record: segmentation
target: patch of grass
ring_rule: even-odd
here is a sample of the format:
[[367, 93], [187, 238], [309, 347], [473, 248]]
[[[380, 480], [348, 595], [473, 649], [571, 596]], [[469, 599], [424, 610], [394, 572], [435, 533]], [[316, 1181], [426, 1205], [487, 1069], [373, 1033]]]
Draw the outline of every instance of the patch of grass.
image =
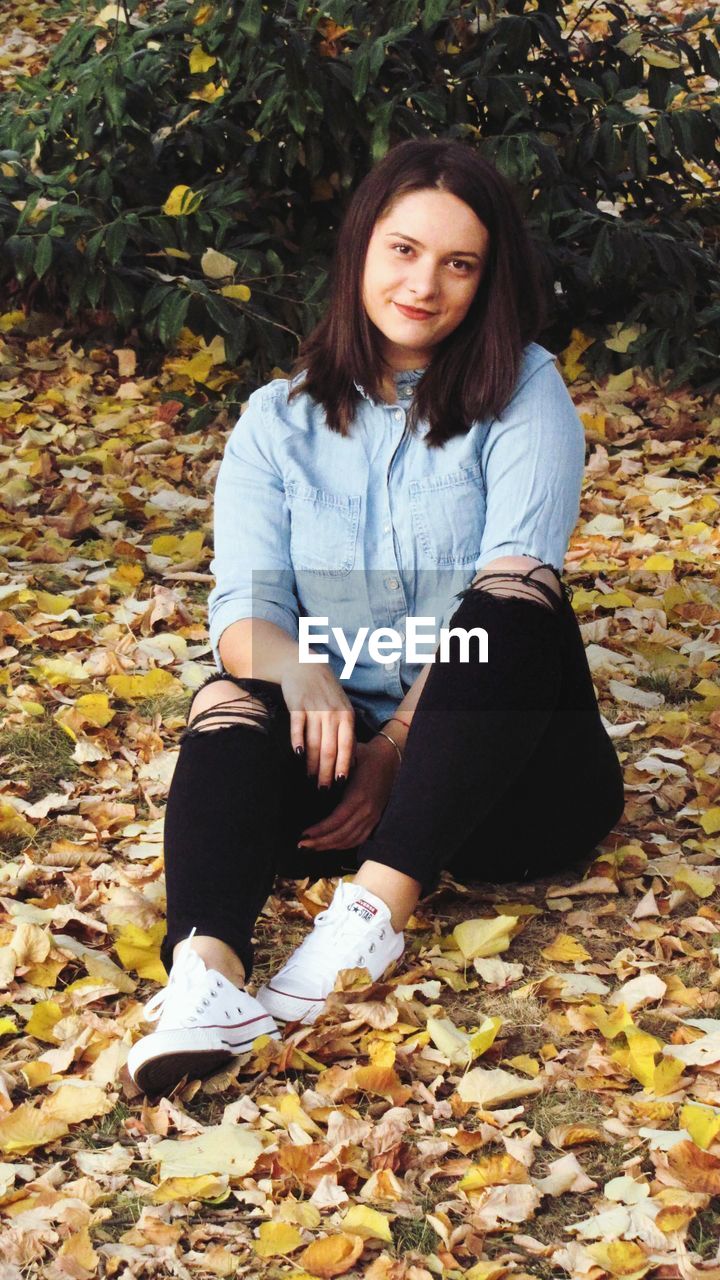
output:
[[139, 701], [133, 704], [136, 713], [141, 719], [152, 720], [158, 715], [162, 723], [180, 719], [186, 722], [192, 700], [192, 694], [158, 694]]
[[426, 1256], [435, 1253], [440, 1241], [436, 1232], [427, 1222], [424, 1216], [416, 1218], [396, 1218], [391, 1228], [393, 1237], [393, 1246], [396, 1254], [399, 1258], [411, 1251]]
[[696, 1215], [689, 1226], [687, 1241], [688, 1250], [695, 1252], [704, 1260], [716, 1258], [720, 1233], [720, 1207], [715, 1207], [711, 1204]]
[[146, 1202], [141, 1195], [132, 1191], [123, 1191], [109, 1201], [106, 1207], [110, 1208], [112, 1215], [92, 1229], [93, 1240], [97, 1243], [116, 1243], [124, 1233], [129, 1230], [138, 1222]]
[[15, 776], [30, 788], [24, 797], [32, 802], [58, 787], [60, 781], [71, 777], [78, 772], [78, 766], [72, 758], [73, 743], [69, 736], [47, 715], [43, 720], [20, 727], [0, 731], [0, 764], [6, 776], [12, 780]]
[[688, 686], [693, 677], [693, 673], [673, 671], [644, 673], [636, 677], [634, 683], [641, 689], [661, 693], [667, 703], [672, 704], [679, 704], [685, 702], [692, 702], [697, 700]]
[[599, 1125], [607, 1113], [596, 1096], [585, 1091], [573, 1088], [564, 1090], [555, 1089], [540, 1094], [527, 1107], [526, 1122], [545, 1138], [550, 1130], [556, 1126], [566, 1124], [576, 1124]]
[[117, 1102], [107, 1114], [100, 1119], [95, 1127], [91, 1130], [80, 1131], [78, 1136], [85, 1146], [94, 1149], [105, 1147], [109, 1141], [113, 1142], [124, 1136], [123, 1123], [131, 1114], [130, 1110], [123, 1102]]

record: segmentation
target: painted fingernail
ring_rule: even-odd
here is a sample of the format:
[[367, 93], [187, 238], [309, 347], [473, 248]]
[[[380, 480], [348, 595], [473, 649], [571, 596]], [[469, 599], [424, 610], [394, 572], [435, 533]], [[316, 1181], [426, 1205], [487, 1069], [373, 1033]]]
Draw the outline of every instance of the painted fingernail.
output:
[[301, 746], [297, 746], [295, 749], [295, 754], [300, 756], [304, 756], [305, 752], [304, 753], [304, 748]]
[[342, 774], [338, 774], [335, 778], [335, 782], [341, 782], [345, 780], [346, 780], [346, 775]]
[[319, 784], [319, 789], [322, 790], [329, 790], [330, 788], [330, 784]]

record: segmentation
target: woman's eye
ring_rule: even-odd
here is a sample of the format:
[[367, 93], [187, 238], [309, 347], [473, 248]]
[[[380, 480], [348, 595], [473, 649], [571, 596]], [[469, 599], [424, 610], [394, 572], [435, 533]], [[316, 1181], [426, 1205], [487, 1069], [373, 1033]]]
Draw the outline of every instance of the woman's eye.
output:
[[464, 271], [468, 272], [472, 269], [472, 265], [470, 262], [463, 260], [454, 260], [454, 265], [460, 266]]
[[394, 250], [397, 249], [410, 249], [410, 246], [405, 244], [397, 244], [392, 246]]

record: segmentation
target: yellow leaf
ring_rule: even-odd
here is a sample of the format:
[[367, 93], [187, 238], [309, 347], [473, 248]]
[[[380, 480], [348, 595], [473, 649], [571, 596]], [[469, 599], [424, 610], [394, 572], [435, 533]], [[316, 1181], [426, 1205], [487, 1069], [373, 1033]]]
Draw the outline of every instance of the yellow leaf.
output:
[[175, 1177], [183, 1178], [211, 1174], [225, 1174], [234, 1178], [241, 1178], [250, 1174], [262, 1150], [261, 1140], [255, 1132], [238, 1124], [221, 1124], [206, 1128], [199, 1136], [177, 1140], [166, 1139], [154, 1145], [151, 1151], [152, 1160], [160, 1162], [160, 1179]]
[[63, 658], [39, 658], [34, 663], [31, 669], [32, 674], [39, 674], [53, 687], [74, 683], [87, 680], [89, 676], [83, 664], [75, 659]]
[[528, 1075], [534, 1078], [540, 1073], [540, 1066], [537, 1061], [528, 1055], [524, 1054], [506, 1060], [507, 1065]]
[[584, 371], [585, 366], [580, 358], [586, 349], [593, 343], [594, 339], [586, 336], [578, 329], [573, 329], [571, 333], [571, 340], [569, 346], [561, 353], [559, 358], [566, 381], [572, 382]]
[[506, 1266], [492, 1261], [480, 1261], [475, 1264], [467, 1271], [463, 1272], [463, 1280], [502, 1280], [510, 1275]]
[[33, 1089], [45, 1085], [54, 1075], [53, 1071], [50, 1064], [39, 1060], [24, 1062], [21, 1069], [29, 1088]]
[[188, 95], [189, 99], [202, 101], [212, 103], [224, 95], [226, 91], [225, 87], [211, 83], [208, 83], [200, 89], [193, 91]]
[[0, 800], [0, 839], [6, 836], [32, 836], [36, 833], [33, 825], [29, 822], [6, 801]]
[[15, 1034], [19, 1031], [16, 1023], [12, 1017], [5, 1016], [0, 1018], [0, 1035]]
[[174, 217], [185, 216], [196, 211], [199, 207], [203, 198], [203, 194], [193, 192], [189, 186], [183, 184], [174, 186], [162, 207], [162, 212], [168, 216]]
[[615, 326], [615, 335], [605, 341], [605, 345], [608, 349], [622, 354], [626, 353], [629, 347], [641, 333], [642, 329], [638, 326], [631, 325], [627, 326], [620, 325]]
[[186, 1178], [179, 1177], [166, 1179], [162, 1181], [152, 1195], [152, 1203], [159, 1204], [176, 1202], [185, 1203], [193, 1199], [202, 1200], [215, 1200], [228, 1190], [228, 1179], [226, 1175], [222, 1176], [210, 1174], [205, 1174]]
[[661, 1096], [665, 1094], [674, 1092], [684, 1068], [683, 1063], [677, 1059], [667, 1057], [663, 1057], [655, 1068], [652, 1084], [652, 1091], [657, 1095]]
[[720, 1133], [720, 1113], [712, 1110], [708, 1107], [689, 1103], [681, 1109], [679, 1120], [679, 1127], [686, 1129], [694, 1143], [705, 1151]]
[[151, 549], [153, 554], [166, 557], [173, 557], [177, 552], [181, 543], [180, 537], [176, 535], [161, 535], [152, 540]]
[[583, 1012], [587, 1014], [588, 1019], [597, 1027], [605, 1039], [614, 1039], [627, 1028], [634, 1025], [632, 1018], [625, 1006], [621, 1002], [609, 1015], [605, 1009], [599, 1006], [583, 1006]]
[[251, 297], [251, 290], [247, 285], [241, 284], [235, 284], [222, 287], [220, 291], [223, 296], [238, 300], [245, 302], [249, 301]]
[[35, 594], [35, 600], [37, 607], [41, 612], [53, 615], [61, 614], [72, 607], [73, 602], [71, 598], [63, 595], [56, 595], [43, 591], [37, 591]]
[[393, 1240], [390, 1225], [390, 1221], [386, 1215], [368, 1206], [356, 1204], [351, 1206], [340, 1224], [344, 1230], [366, 1239], [375, 1238], [391, 1244]]
[[91, 1274], [95, 1272], [99, 1264], [99, 1255], [95, 1252], [87, 1227], [83, 1227], [76, 1231], [65, 1240], [58, 1251], [58, 1258], [75, 1264], [70, 1268], [60, 1265], [59, 1270], [70, 1275], [79, 1275], [78, 1271]]
[[675, 1232], [681, 1230], [690, 1223], [698, 1210], [688, 1205], [668, 1205], [660, 1210], [655, 1219], [655, 1225], [665, 1233]]
[[193, 18], [193, 24], [197, 26], [204, 25], [210, 18], [214, 12], [212, 4], [203, 4]]
[[331, 1280], [332, 1277], [343, 1274], [350, 1270], [363, 1251], [364, 1241], [360, 1236], [342, 1233], [316, 1240], [304, 1250], [300, 1257], [300, 1263], [321, 1280]]
[[162, 668], [154, 668], [141, 675], [116, 674], [108, 676], [106, 681], [112, 693], [127, 701], [152, 697], [162, 694], [183, 693], [184, 689], [180, 682], [166, 670]]
[[108, 695], [104, 693], [92, 693], [79, 696], [74, 705], [76, 710], [80, 712], [86, 721], [100, 727], [107, 725], [114, 717], [115, 713], [110, 706]]
[[24, 1154], [36, 1147], [44, 1147], [50, 1142], [68, 1133], [68, 1126], [62, 1121], [45, 1116], [38, 1107], [29, 1102], [24, 1102], [0, 1119], [0, 1150], [6, 1153]]
[[144, 571], [141, 565], [134, 563], [122, 563], [116, 567], [107, 580], [113, 586], [122, 590], [136, 587], [144, 579]]
[[487, 1017], [476, 1031], [471, 1033], [469, 1044], [471, 1060], [483, 1054], [493, 1043], [502, 1024], [503, 1019], [499, 1017]]
[[530, 1180], [526, 1166], [509, 1154], [493, 1154], [485, 1157], [476, 1162], [464, 1176], [458, 1185], [460, 1190], [471, 1191], [495, 1185], [504, 1185], [512, 1183], [525, 1183]]
[[697, 896], [701, 898], [709, 898], [715, 891], [715, 883], [713, 879], [700, 873], [690, 866], [683, 866], [672, 875], [674, 883], [687, 886]]
[[507, 949], [510, 944], [510, 933], [517, 923], [518, 917], [500, 915], [492, 919], [474, 919], [461, 922], [453, 931], [453, 935], [461, 952], [466, 960], [494, 955]]
[[33, 1036], [37, 1039], [53, 1044], [57, 1043], [53, 1030], [56, 1024], [65, 1015], [57, 1003], [50, 1000], [36, 1002], [33, 1008], [32, 1013], [25, 1027], [26, 1033]]
[[499, 1068], [489, 1070], [477, 1066], [464, 1075], [459, 1083], [457, 1093], [463, 1101], [475, 1103], [483, 1107], [488, 1107], [539, 1091], [542, 1086], [540, 1081], [525, 1080]]
[[590, 960], [591, 956], [582, 944], [570, 935], [560, 932], [551, 944], [541, 950], [541, 955], [547, 960], [565, 963], [572, 963]]
[[269, 1257], [284, 1256], [297, 1250], [303, 1244], [303, 1238], [300, 1230], [292, 1224], [278, 1221], [261, 1223], [258, 1239], [253, 1242], [253, 1246], [257, 1255], [265, 1258]]
[[707, 810], [701, 815], [699, 820], [700, 824], [707, 835], [712, 835], [720, 831], [720, 807], [716, 806]]
[[593, 1257], [611, 1276], [620, 1277], [624, 1280], [642, 1280], [649, 1270], [651, 1266], [646, 1253], [640, 1246], [633, 1242], [622, 1240], [585, 1245], [585, 1251]]
[[207, 350], [198, 352], [191, 358], [167, 358], [162, 365], [164, 369], [190, 378], [193, 382], [206, 383], [215, 363], [212, 352]]
[[662, 553], [656, 553], [649, 557], [642, 565], [642, 570], [655, 571], [668, 571], [673, 568], [675, 562], [672, 556]]
[[69, 1083], [61, 1084], [55, 1092], [43, 1100], [40, 1108], [44, 1118], [49, 1117], [54, 1120], [61, 1121], [68, 1125], [106, 1114], [112, 1109], [113, 1103], [104, 1090], [98, 1086], [83, 1082], [77, 1084]]
[[64, 957], [58, 960], [48, 960], [29, 967], [24, 976], [24, 980], [32, 985], [42, 987], [51, 988], [55, 987], [59, 974], [66, 966], [68, 962]]
[[160, 946], [166, 930], [164, 921], [158, 921], [147, 931], [131, 923], [125, 925], [115, 939], [115, 949], [125, 970], [134, 970], [140, 977], [150, 979], [165, 985], [167, 981], [167, 975], [160, 959]]
[[383, 1068], [390, 1068], [394, 1066], [396, 1059], [396, 1049], [395, 1044], [390, 1041], [375, 1039], [369, 1043], [369, 1055], [371, 1064]]
[[216, 64], [217, 59], [205, 51], [199, 43], [191, 49], [189, 60], [189, 67], [191, 74], [201, 74], [207, 71]]
[[0, 332], [8, 332], [22, 323], [25, 319], [24, 311], [20, 310], [15, 310], [4, 313], [0, 315]]
[[233, 275], [238, 267], [234, 259], [210, 247], [203, 254], [201, 258], [201, 269], [206, 277], [214, 280], [226, 278]]

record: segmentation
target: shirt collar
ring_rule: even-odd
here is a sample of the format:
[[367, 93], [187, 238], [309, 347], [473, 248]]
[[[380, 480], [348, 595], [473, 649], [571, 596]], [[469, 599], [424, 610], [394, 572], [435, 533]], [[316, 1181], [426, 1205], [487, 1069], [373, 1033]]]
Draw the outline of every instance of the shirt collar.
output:
[[[401, 371], [395, 374], [395, 378], [396, 390], [401, 391], [405, 386], [413, 388], [420, 379], [425, 371], [425, 366], [421, 368]], [[355, 381], [354, 386], [364, 398], [372, 403], [372, 399], [359, 382]]]

